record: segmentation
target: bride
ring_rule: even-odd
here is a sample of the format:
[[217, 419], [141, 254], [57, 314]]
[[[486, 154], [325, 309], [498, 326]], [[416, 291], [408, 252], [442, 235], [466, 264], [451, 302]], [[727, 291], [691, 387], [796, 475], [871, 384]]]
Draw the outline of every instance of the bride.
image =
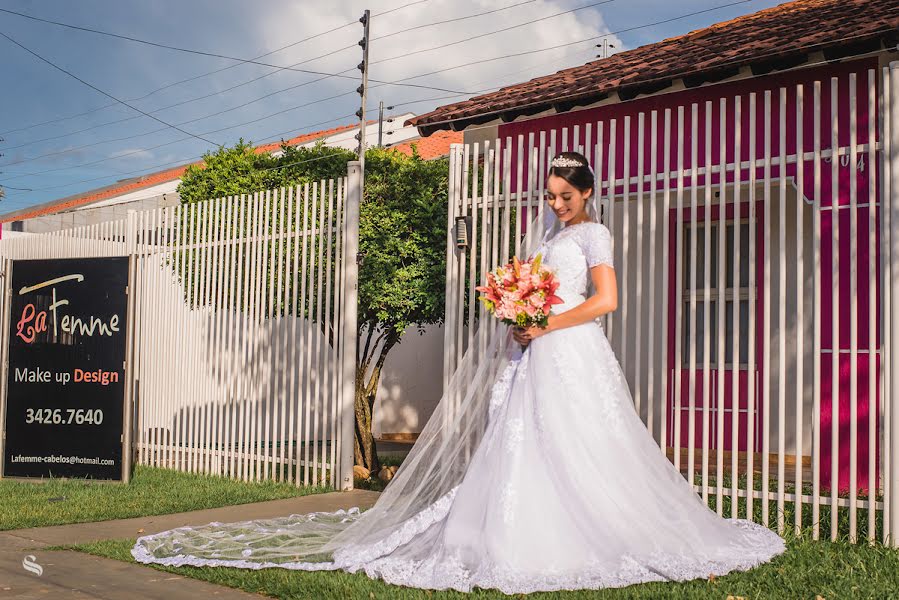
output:
[[473, 343], [452, 376], [435, 411], [389, 485], [370, 510], [351, 509], [224, 524], [183, 527], [139, 538], [131, 552], [138, 562], [178, 565], [361, 571], [392, 584], [429, 589], [495, 588], [507, 594], [559, 590], [596, 589], [656, 581], [682, 581], [749, 569], [785, 552], [785, 542], [774, 532], [747, 519], [724, 519], [708, 508], [662, 452], [635, 411], [626, 380], [598, 318], [618, 307], [610, 230], [596, 220], [592, 200], [594, 175], [584, 155], [567, 151], [552, 160], [546, 183], [547, 211], [532, 223], [528, 239], [540, 240], [535, 249], [562, 283], [556, 293], [565, 303], [554, 305], [547, 328], [506, 328], [493, 321], [479, 326], [485, 344]]

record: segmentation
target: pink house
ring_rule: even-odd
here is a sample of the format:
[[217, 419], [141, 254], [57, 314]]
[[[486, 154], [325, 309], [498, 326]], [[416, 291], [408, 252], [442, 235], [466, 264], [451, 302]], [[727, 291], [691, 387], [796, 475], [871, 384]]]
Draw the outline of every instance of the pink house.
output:
[[840, 490], [877, 486], [869, 474], [882, 472], [882, 259], [881, 252], [884, 133], [899, 123], [883, 111], [890, 101], [889, 64], [899, 58], [899, 4], [890, 0], [799, 0], [446, 106], [410, 120], [425, 135], [444, 129], [463, 131], [470, 154], [493, 149], [511, 169], [508, 190], [539, 203], [548, 157], [563, 150], [579, 150], [592, 159], [603, 219], [613, 232], [621, 304], [607, 328], [627, 375], [638, 411], [662, 446], [698, 467], [701, 455], [755, 466], [803, 468], [828, 489], [836, 475]]

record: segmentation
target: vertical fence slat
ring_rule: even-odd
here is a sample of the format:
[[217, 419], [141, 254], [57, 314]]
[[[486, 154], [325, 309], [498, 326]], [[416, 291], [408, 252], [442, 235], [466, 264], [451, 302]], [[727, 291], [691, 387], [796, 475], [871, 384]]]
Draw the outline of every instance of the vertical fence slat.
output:
[[836, 541], [838, 533], [838, 517], [839, 449], [839, 384], [839, 358], [841, 343], [839, 332], [839, 314], [840, 302], [839, 291], [840, 279], [839, 275], [840, 257], [839, 230], [839, 204], [838, 187], [834, 182], [838, 182], [838, 172], [839, 158], [837, 152], [839, 147], [838, 134], [838, 78], [832, 76], [830, 101], [831, 115], [831, 144], [830, 148], [831, 168], [831, 300], [831, 457], [831, 476], [830, 480], [831, 494], [831, 541]]
[[814, 309], [813, 320], [813, 386], [812, 425], [812, 538], [818, 541], [820, 534], [820, 486], [821, 458], [821, 389], [822, 337], [821, 333], [822, 321], [822, 263], [821, 252], [823, 223], [822, 219], [823, 201], [821, 195], [821, 82], [816, 80], [813, 84], [813, 184], [815, 203], [813, 213], [813, 242], [814, 290], [813, 305]]
[[[735, 96], [733, 100], [734, 110], [733, 116], [734, 156], [734, 187], [733, 210], [734, 229], [732, 270], [733, 274], [733, 292], [732, 331], [739, 332], [742, 300], [741, 254], [742, 204], [741, 194], [742, 184], [742, 96]], [[740, 340], [738, 335], [732, 335], [731, 418], [731, 518], [739, 518], [739, 423], [741, 388], [740, 383], [741, 363]], [[750, 311], [754, 303], [747, 297], [747, 306]], [[751, 379], [751, 371], [747, 371], [747, 384]]]
[[[662, 293], [668, 298], [670, 293], [670, 270], [669, 266], [670, 246], [670, 211], [671, 203], [670, 199], [671, 109], [666, 107], [664, 114], [663, 133], [663, 182], [662, 204], [663, 208], [662, 219], [662, 269], [663, 273], [662, 286]], [[674, 403], [670, 395], [672, 388], [667, 362], [664, 361], [660, 370], [661, 390], [660, 402], [663, 409], [660, 413], [660, 449], [663, 455], [667, 457], [668, 439], [668, 411], [664, 409]], [[667, 337], [671, 325], [668, 321], [669, 309], [666, 301], [662, 316], [662, 330]], [[679, 344], [675, 333], [675, 356], [677, 356], [677, 348]], [[667, 339], [663, 338], [663, 348], [667, 348]], [[674, 260], [678, 260], [679, 256], [675, 253]], [[677, 460], [677, 450], [674, 458]], [[678, 364], [675, 362], [675, 371]]]
[[[849, 355], [850, 365], [849, 390], [850, 427], [849, 436], [849, 538], [851, 543], [857, 543], [857, 512], [858, 414], [858, 328], [859, 315], [858, 298], [858, 243], [849, 243], [849, 292], [850, 350]], [[857, 163], [858, 159], [857, 138], [857, 78], [854, 72], [849, 74], [849, 106], [850, 202], [849, 206], [850, 218], [850, 240], [858, 240]], [[838, 157], [832, 157], [835, 163]]]
[[[877, 235], [876, 158], [875, 149], [876, 139], [877, 89], [874, 69], [868, 69], [867, 141], [868, 191], [868, 303], [868, 371], [867, 375], [868, 389], [868, 434], [867, 489], [868, 506], [867, 539], [872, 546], [876, 538], [876, 515], [875, 504], [878, 489], [877, 450], [876, 446], [878, 406], [877, 374], [878, 370], [877, 361], [878, 335], [877, 328], [878, 312], [877, 308], [878, 288], [876, 255], [878, 257], [876, 241]], [[881, 370], [883, 365], [881, 354]]]
[[796, 397], [795, 404], [796, 415], [795, 420], [795, 485], [796, 499], [794, 503], [794, 535], [800, 535], [802, 528], [803, 500], [804, 420], [805, 388], [805, 316], [804, 307], [806, 287], [804, 266], [806, 250], [804, 221], [805, 195], [804, 173], [805, 169], [804, 148], [804, 89], [802, 84], [797, 84], [795, 89], [796, 93], [795, 110], [795, 131], [797, 164], [796, 171], [796, 228], [795, 237], [797, 248], [796, 283], [796, 331], [795, 344], [798, 368], [796, 378], [795, 393]]

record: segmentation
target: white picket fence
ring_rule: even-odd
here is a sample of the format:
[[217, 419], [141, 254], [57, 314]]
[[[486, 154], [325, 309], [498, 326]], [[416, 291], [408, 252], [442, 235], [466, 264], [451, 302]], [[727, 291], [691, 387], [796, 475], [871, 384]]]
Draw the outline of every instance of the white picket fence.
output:
[[[899, 451], [899, 396], [892, 383], [899, 361], [890, 348], [899, 341], [897, 294], [891, 294], [894, 257], [899, 256], [899, 239], [891, 235], [891, 222], [899, 214], [899, 62], [880, 72], [873, 69], [826, 81], [637, 113], [578, 126], [453, 146], [450, 157], [444, 380], [449, 378], [465, 351], [480, 344], [479, 327], [497, 327], [476, 297], [486, 271], [507, 260], [527, 233], [526, 222], [544, 210], [544, 184], [549, 161], [560, 151], [577, 150], [589, 157], [596, 173], [596, 209], [612, 232], [620, 309], [603, 318], [604, 328], [626, 373], [636, 409], [661, 448], [718, 514], [775, 523], [780, 534], [790, 525], [798, 533], [810, 529], [815, 539], [824, 534], [896, 544], [899, 534]], [[470, 247], [457, 249], [453, 234], [457, 216], [468, 219]], [[833, 335], [843, 323], [844, 330], [834, 351]]]
[[130, 256], [129, 321], [133, 329], [128, 356], [133, 377], [129, 384], [134, 416], [134, 457], [140, 464], [254, 480], [271, 479], [305, 485], [329, 485], [339, 489], [352, 489], [356, 336], [358, 215], [361, 193], [359, 164], [351, 161], [345, 178], [127, 214], [127, 219], [39, 235], [18, 236], [0, 241], [0, 259]]

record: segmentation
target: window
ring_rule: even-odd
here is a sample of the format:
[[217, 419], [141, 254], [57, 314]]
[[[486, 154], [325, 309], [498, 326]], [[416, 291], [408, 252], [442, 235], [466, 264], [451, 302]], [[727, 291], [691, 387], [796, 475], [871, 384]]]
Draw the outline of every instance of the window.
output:
[[[690, 253], [691, 235], [695, 230], [697, 248], [696, 261], [696, 290], [693, 294], [696, 300], [696, 365], [701, 368], [704, 358], [704, 335], [709, 335], [710, 364], [717, 369], [718, 319], [718, 236], [720, 224], [716, 219], [711, 224], [709, 289], [704, 289], [705, 245], [705, 223], [699, 222], [692, 226], [688, 221], [683, 224], [682, 271], [682, 366], [688, 369], [690, 365], [690, 304], [691, 294]], [[748, 362], [748, 350], [749, 332], [748, 324], [749, 310], [754, 307], [749, 288], [749, 220], [739, 220], [740, 253], [739, 276], [735, 284], [733, 263], [735, 222], [731, 220], [725, 223], [725, 322], [725, 368], [733, 367], [733, 313], [735, 305], [739, 307], [739, 365], [745, 368]], [[703, 312], [708, 301], [710, 326], [706, 332]]]

